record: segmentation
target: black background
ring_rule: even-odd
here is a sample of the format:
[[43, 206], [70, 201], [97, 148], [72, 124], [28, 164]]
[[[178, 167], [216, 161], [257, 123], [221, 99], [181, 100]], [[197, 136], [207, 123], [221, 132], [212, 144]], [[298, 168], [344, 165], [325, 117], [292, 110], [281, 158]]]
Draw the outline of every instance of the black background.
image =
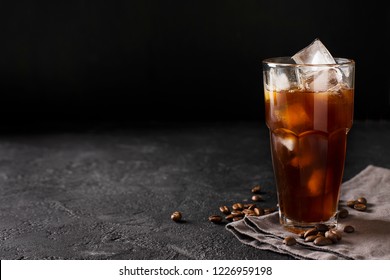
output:
[[155, 120], [193, 121], [236, 120], [264, 120], [264, 109], [261, 61], [266, 58], [276, 56], [289, 56], [318, 38], [327, 46], [333, 56], [351, 58], [356, 61], [355, 119], [363, 120], [370, 119], [378, 120], [390, 118], [390, 89], [388, 81], [388, 54], [389, 15], [384, 1], [280, 1], [107, 1], [0, 1], [1, 44], [0, 63], [1, 122], [10, 124], [17, 120], [25, 122], [67, 122], [72, 123], [110, 121], [125, 124], [132, 121]]

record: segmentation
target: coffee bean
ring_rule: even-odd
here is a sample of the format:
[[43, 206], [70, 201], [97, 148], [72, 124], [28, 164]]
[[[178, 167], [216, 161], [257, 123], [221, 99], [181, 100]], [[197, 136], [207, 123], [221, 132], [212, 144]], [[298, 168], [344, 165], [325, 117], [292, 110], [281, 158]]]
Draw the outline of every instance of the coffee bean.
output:
[[324, 224], [316, 224], [315, 227], [319, 232], [324, 232], [328, 230], [329, 229], [328, 225]]
[[264, 215], [264, 210], [261, 208], [254, 208], [254, 213], [255, 211], [256, 216], [260, 216]]
[[243, 219], [243, 217], [241, 216], [237, 216], [233, 218], [233, 221], [237, 221]]
[[242, 211], [235, 210], [231, 212], [231, 215], [233, 215], [233, 217], [241, 217], [245, 215]]
[[317, 235], [318, 231], [316, 228], [312, 228], [307, 230], [306, 230], [304, 234], [304, 238], [305, 238], [312, 235]]
[[339, 242], [342, 238], [342, 234], [339, 230], [333, 229], [328, 230], [333, 234], [336, 235], [336, 236]]
[[248, 208], [248, 209], [253, 210], [258, 207], [256, 206], [258, 205], [254, 204], [249, 207]]
[[220, 212], [221, 212], [226, 215], [230, 214], [230, 209], [226, 206], [220, 206], [219, 208]]
[[[257, 207], [256, 205], [257, 204], [246, 204], [248, 206], [246, 208], [251, 210], [255, 210], [253, 209]], [[245, 204], [244, 206], [245, 209]]]
[[255, 215], [255, 211], [248, 209], [244, 209], [242, 212], [247, 216], [254, 216]]
[[367, 207], [365, 204], [361, 203], [358, 203], [354, 205], [354, 209], [358, 210], [359, 211], [364, 211], [368, 208]]
[[326, 231], [325, 233], [325, 237], [330, 239], [332, 242], [333, 243], [337, 243], [339, 240], [337, 235], [331, 231]]
[[262, 201], [263, 199], [261, 195], [255, 194], [257, 195], [253, 195], [251, 199], [254, 201]]
[[327, 237], [320, 236], [318, 237], [314, 240], [314, 244], [318, 246], [324, 246], [329, 245], [333, 243], [331, 239], [327, 238]]
[[181, 212], [177, 211], [173, 212], [171, 215], [171, 219], [176, 222], [179, 222], [181, 220], [182, 216]]
[[244, 207], [242, 203], [236, 203], [232, 205], [232, 209], [235, 210], [242, 210]]
[[355, 230], [353, 226], [349, 225], [348, 225], [344, 227], [344, 232], [349, 233], [353, 233]]
[[231, 222], [231, 220], [232, 222], [234, 217], [236, 217], [232, 214], [230, 214], [226, 216], [225, 219]]
[[318, 239], [318, 235], [310, 235], [312, 236], [307, 236], [304, 241], [305, 242], [313, 242], [317, 237]]
[[365, 205], [367, 204], [367, 201], [365, 197], [359, 197], [357, 200], [357, 202]]
[[348, 202], [346, 203], [349, 208], [350, 206], [352, 209], [357, 202], [356, 200], [348, 200], [350, 201], [346, 201]]
[[251, 192], [257, 194], [261, 192], [261, 186], [259, 185], [254, 186], [251, 190]]
[[212, 215], [207, 219], [211, 222], [216, 223], [221, 223], [222, 221], [222, 217], [218, 215]]
[[283, 243], [284, 244], [288, 246], [291, 246], [296, 244], [296, 240], [295, 238], [291, 236], [286, 236], [288, 237], [284, 238]]
[[316, 236], [325, 236], [325, 232], [321, 232], [319, 231]]
[[339, 210], [338, 217], [342, 219], [346, 218], [347, 216], [348, 218], [349, 213], [347, 209], [343, 208]]
[[298, 234], [301, 239], [305, 239], [304, 238], [305, 231], [300, 231], [302, 232], [298, 232], [300, 233]]

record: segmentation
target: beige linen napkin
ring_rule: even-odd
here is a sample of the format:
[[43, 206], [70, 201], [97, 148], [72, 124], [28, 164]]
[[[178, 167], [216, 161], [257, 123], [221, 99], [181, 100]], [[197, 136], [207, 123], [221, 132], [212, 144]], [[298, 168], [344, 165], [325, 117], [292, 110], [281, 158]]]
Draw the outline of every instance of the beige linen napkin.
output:
[[[259, 249], [272, 251], [290, 255], [298, 259], [390, 259], [390, 169], [383, 168], [370, 165], [353, 178], [343, 184], [341, 190], [340, 207], [346, 208], [350, 214], [346, 219], [339, 219], [338, 229], [343, 229], [345, 225], [351, 225], [355, 228], [355, 232], [351, 233], [343, 233], [342, 239], [339, 243], [321, 247], [317, 246], [312, 243], [306, 243], [294, 234], [283, 230], [279, 222], [278, 213], [258, 217], [250, 216], [246, 217], [242, 220], [230, 223], [225, 226], [231, 232], [243, 243]], [[368, 202], [367, 207], [367, 211], [363, 212], [352, 209], [346, 206], [346, 201], [355, 199], [362, 196], [366, 197]], [[283, 239], [290, 235], [297, 237], [297, 244], [293, 246], [287, 246], [282, 243]]]

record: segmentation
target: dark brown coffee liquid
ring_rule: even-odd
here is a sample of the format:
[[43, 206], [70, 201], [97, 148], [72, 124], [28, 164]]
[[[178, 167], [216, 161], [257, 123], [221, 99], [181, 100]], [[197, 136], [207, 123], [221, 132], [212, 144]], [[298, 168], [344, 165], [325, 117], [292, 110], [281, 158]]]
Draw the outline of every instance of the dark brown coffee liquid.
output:
[[272, 157], [278, 192], [280, 210], [286, 218], [297, 222], [312, 223], [330, 220], [337, 210], [340, 187], [342, 180], [346, 150], [346, 143], [347, 133], [352, 126], [353, 114], [353, 90], [345, 89], [337, 92], [311, 92], [296, 90], [265, 93], [266, 115], [266, 121], [270, 130]]

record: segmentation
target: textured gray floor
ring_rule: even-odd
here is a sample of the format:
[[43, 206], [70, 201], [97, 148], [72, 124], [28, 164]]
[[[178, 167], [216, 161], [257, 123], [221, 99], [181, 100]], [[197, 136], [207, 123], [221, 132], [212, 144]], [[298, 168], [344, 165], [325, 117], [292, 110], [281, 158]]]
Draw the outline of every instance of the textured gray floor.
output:
[[[207, 221], [208, 215], [217, 214], [220, 205], [246, 201], [251, 198], [250, 187], [258, 182], [263, 186], [265, 201], [260, 203], [263, 207], [276, 206], [276, 196], [269, 149], [268, 131], [262, 123], [215, 123], [211, 124], [159, 124], [140, 126], [128, 129], [92, 130], [84, 132], [63, 132], [0, 135], [0, 259], [290, 259], [286, 256], [255, 249], [241, 244], [221, 225], [212, 224]], [[369, 164], [390, 168], [390, 122], [356, 122], [350, 132], [345, 173], [345, 179], [349, 179]], [[175, 223], [170, 220], [170, 214], [176, 210], [183, 212], [185, 223]]]

